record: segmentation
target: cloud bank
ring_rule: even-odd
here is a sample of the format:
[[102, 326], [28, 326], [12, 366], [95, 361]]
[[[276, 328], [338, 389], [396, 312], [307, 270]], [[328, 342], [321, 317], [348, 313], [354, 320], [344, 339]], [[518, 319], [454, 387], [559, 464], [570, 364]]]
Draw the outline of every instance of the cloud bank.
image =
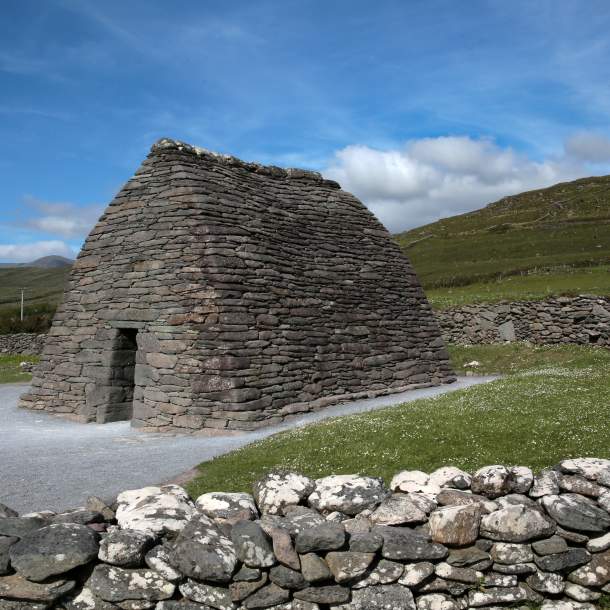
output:
[[0, 260], [9, 262], [22, 263], [32, 262], [38, 258], [51, 255], [58, 255], [73, 258], [76, 253], [69, 245], [60, 240], [44, 240], [34, 242], [19, 244], [0, 244]]
[[595, 134], [580, 133], [567, 140], [563, 152], [555, 158], [536, 161], [485, 138], [477, 139], [466, 136], [448, 136], [411, 140], [399, 149], [380, 150], [361, 145], [348, 146], [336, 152], [330, 164], [323, 172], [324, 176], [338, 181], [344, 189], [354, 193], [368, 206], [391, 232], [397, 232], [429, 223], [445, 217], [477, 209], [504, 196], [543, 187], [595, 173], [586, 162], [598, 163], [610, 160], [610, 139]]

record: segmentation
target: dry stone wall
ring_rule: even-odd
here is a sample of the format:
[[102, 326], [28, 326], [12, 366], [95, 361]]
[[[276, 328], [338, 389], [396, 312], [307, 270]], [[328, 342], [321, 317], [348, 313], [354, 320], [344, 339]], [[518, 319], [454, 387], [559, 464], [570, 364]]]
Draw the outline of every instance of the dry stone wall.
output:
[[206, 493], [194, 501], [178, 486], [151, 487], [122, 492], [110, 508], [98, 498], [90, 498], [86, 507], [59, 514], [43, 512], [20, 516], [0, 504], [0, 610], [256, 610], [463, 610], [467, 608], [540, 607], [546, 610], [589, 610], [599, 606], [610, 592], [610, 460], [584, 458], [563, 460], [557, 467], [534, 474], [528, 468], [492, 465], [471, 474], [448, 466], [428, 474], [418, 471], [399, 471], [387, 488], [381, 479], [354, 475], [329, 476], [315, 481], [295, 472], [271, 472], [253, 486], [253, 493]]
[[54, 318], [30, 392], [22, 397], [21, 406], [63, 414], [88, 423], [132, 418], [133, 424], [151, 430], [252, 429], [336, 402], [449, 382], [455, 380], [436, 320], [411, 266], [387, 232], [359, 200], [316, 173], [250, 164], [169, 140], [158, 141], [138, 171], [115, 198], [89, 236], [73, 268], [63, 302]]
[[18, 333], [16, 334], [0, 334], [0, 354], [8, 354], [15, 355], [19, 354], [36, 355], [41, 353], [46, 334], [24, 333]]
[[610, 347], [610, 298], [586, 295], [575, 297], [561, 297], [538, 301], [522, 301], [493, 304], [477, 304], [435, 312], [446, 342], [476, 344], [519, 340], [540, 344], [554, 344], [567, 343]]

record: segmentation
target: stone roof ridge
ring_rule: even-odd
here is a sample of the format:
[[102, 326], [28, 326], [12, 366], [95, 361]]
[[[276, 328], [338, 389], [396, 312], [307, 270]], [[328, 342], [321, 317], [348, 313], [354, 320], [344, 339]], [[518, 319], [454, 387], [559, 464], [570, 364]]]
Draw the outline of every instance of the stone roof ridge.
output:
[[161, 138], [152, 145], [151, 149], [151, 153], [161, 152], [167, 150], [177, 150], [183, 152], [189, 153], [198, 157], [208, 158], [229, 166], [240, 167], [252, 172], [281, 178], [306, 179], [332, 186], [336, 188], [341, 188], [337, 182], [325, 179], [320, 173], [315, 171], [296, 168], [282, 168], [271, 165], [265, 165], [254, 162], [248, 162], [233, 156], [213, 151], [207, 149], [169, 138]]

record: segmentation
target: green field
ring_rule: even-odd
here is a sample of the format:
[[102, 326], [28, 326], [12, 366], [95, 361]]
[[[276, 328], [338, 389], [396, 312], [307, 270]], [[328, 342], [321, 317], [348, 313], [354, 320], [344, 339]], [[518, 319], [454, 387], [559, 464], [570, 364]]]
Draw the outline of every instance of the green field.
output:
[[207, 491], [250, 491], [253, 482], [271, 469], [278, 468], [294, 469], [312, 477], [357, 472], [389, 478], [401, 469], [420, 469], [427, 472], [447, 463], [471, 471], [483, 465], [499, 463], [529, 466], [536, 469], [554, 464], [562, 458], [585, 455], [610, 458], [610, 386], [607, 382], [610, 363], [610, 350], [570, 346], [540, 348], [526, 344], [450, 348], [457, 370], [467, 362], [477, 360], [482, 363], [477, 372], [505, 372], [506, 377], [487, 384], [366, 414], [341, 417], [280, 434], [200, 465], [198, 477], [190, 483], [189, 490], [194, 496]]
[[[436, 288], [478, 285], [473, 295], [485, 292], [493, 297], [495, 290], [503, 290], [504, 278], [533, 273], [544, 282], [544, 272], [550, 270], [552, 275], [565, 273], [565, 268], [592, 267], [610, 263], [610, 176], [583, 179], [505, 198], [476, 211], [438, 221], [395, 236], [396, 241], [411, 260], [425, 288], [429, 291]], [[565, 290], [564, 279], [555, 287], [553, 282], [532, 286], [525, 275], [522, 292], [526, 295], [529, 289], [540, 295], [540, 289]], [[520, 292], [521, 279], [514, 278], [508, 290], [511, 297]], [[581, 281], [585, 291], [588, 278], [573, 277], [575, 284], [566, 289], [581, 290], [577, 283]], [[493, 282], [489, 288], [481, 290], [481, 283], [500, 278], [502, 282]], [[608, 290], [608, 282], [604, 281], [601, 289]], [[467, 299], [468, 291], [462, 296]]]
[[486, 282], [478, 282], [464, 286], [426, 289], [428, 298], [434, 308], [438, 309], [475, 303], [491, 303], [501, 301], [530, 300], [540, 300], [551, 296], [587, 294], [606, 296], [610, 295], [610, 265], [601, 265], [596, 267], [578, 268], [563, 268], [550, 271], [505, 277]]
[[[53, 268], [15, 267], [13, 268], [0, 268], [0, 333], [23, 332], [40, 332], [47, 329], [56, 307], [62, 297], [65, 283], [71, 267]], [[25, 320], [23, 325], [20, 321], [20, 301], [22, 288], [24, 288]]]
[[36, 363], [40, 360], [37, 356], [27, 355], [0, 355], [0, 383], [9, 383], [26, 382], [31, 380], [31, 374], [22, 372], [19, 366], [21, 362], [31, 362]]

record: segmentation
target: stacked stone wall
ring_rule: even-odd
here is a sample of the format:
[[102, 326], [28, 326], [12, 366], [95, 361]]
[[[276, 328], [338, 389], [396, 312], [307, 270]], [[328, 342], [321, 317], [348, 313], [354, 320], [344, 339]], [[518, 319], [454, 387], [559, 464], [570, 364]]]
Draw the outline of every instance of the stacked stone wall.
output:
[[40, 354], [43, 348], [46, 334], [24, 333], [17, 333], [15, 334], [0, 334], [0, 354], [12, 354], [17, 355], [19, 354], [34, 355]]
[[[438, 325], [411, 266], [387, 232], [362, 203], [316, 173], [259, 166], [166, 140], [156, 143], [146, 161], [116, 197], [89, 236], [73, 268], [63, 302], [54, 319], [29, 393], [22, 397], [21, 406], [64, 414], [85, 422], [132, 418], [133, 424], [151, 430], [252, 429], [339, 401], [449, 382], [454, 378]], [[137, 353], [127, 349], [127, 331], [137, 344]]]
[[355, 475], [332, 475], [315, 481], [295, 472], [272, 472], [254, 485], [253, 494], [212, 492], [193, 499], [179, 486], [150, 487], [122, 492], [110, 507], [98, 498], [90, 498], [85, 507], [56, 515], [47, 511], [20, 516], [0, 504], [0, 610], [257, 610], [465, 610], [469, 608], [540, 607], [544, 610], [591, 610], [606, 607], [610, 590], [610, 459], [568, 459], [535, 475], [529, 468], [497, 465], [481, 468], [472, 475], [451, 466], [427, 474], [419, 471], [399, 471], [387, 487], [381, 479]]
[[519, 340], [540, 344], [557, 344], [566, 343], [610, 347], [610, 298], [586, 295], [575, 297], [560, 297], [537, 301], [522, 301], [493, 304], [475, 304], [435, 312], [445, 340], [452, 343], [480, 344]]

